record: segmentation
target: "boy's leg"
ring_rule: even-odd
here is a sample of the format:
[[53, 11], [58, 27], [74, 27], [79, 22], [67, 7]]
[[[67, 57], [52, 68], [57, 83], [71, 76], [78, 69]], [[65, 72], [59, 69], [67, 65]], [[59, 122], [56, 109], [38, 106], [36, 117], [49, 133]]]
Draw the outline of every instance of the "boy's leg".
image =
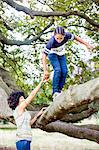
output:
[[30, 145], [31, 141], [23, 140], [19, 140], [21, 141], [16, 142], [16, 146], [17, 150], [30, 150]]
[[61, 75], [59, 83], [59, 90], [61, 91], [65, 83], [66, 77], [68, 72], [66, 60], [66, 56], [64, 54], [63, 56], [59, 56], [59, 60], [61, 68]]
[[59, 92], [59, 83], [61, 74], [61, 70], [59, 61], [58, 56], [57, 54], [50, 54], [48, 55], [49, 61], [50, 61], [52, 66], [53, 66], [54, 71], [53, 82], [52, 80], [53, 91], [53, 95], [55, 92]]

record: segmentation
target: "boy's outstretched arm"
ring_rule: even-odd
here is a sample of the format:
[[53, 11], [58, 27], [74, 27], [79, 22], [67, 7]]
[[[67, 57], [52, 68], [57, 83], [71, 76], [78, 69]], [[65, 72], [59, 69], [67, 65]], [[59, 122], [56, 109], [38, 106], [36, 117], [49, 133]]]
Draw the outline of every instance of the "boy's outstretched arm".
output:
[[92, 46], [84, 40], [78, 36], [75, 36], [75, 40], [85, 45], [88, 49], [92, 50], [93, 48], [93, 46]]
[[44, 75], [45, 79], [48, 79], [49, 77], [49, 73], [47, 67], [47, 62], [46, 57], [47, 57], [45, 53], [43, 51], [42, 57], [42, 61], [43, 65]]

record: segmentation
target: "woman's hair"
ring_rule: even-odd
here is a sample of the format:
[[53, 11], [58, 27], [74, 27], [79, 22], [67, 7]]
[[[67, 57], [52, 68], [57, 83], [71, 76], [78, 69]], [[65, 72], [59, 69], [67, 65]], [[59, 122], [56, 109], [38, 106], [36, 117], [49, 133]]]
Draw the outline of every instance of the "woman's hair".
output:
[[65, 35], [65, 31], [63, 27], [58, 26], [55, 30], [54, 32], [54, 36], [56, 34], [60, 34]]
[[15, 109], [19, 103], [19, 99], [21, 96], [25, 97], [24, 92], [20, 91], [15, 91], [11, 93], [7, 100], [8, 102], [9, 107], [13, 110], [15, 110]]

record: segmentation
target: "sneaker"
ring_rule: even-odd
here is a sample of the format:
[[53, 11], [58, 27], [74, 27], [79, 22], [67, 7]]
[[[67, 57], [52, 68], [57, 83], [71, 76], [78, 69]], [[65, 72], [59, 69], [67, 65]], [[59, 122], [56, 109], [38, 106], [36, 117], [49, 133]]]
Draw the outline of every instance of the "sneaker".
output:
[[53, 100], [62, 93], [56, 92], [53, 94]]

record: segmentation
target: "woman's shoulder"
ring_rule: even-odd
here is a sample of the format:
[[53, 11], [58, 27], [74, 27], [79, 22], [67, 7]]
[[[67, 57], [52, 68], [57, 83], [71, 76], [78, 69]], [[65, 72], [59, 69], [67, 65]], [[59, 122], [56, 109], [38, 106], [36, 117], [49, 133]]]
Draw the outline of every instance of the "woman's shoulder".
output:
[[18, 108], [17, 106], [13, 112], [13, 117], [14, 115], [15, 119], [18, 114]]
[[15, 110], [14, 109], [13, 114], [14, 118], [18, 118], [17, 117], [22, 115], [24, 113], [20, 113], [18, 105]]

